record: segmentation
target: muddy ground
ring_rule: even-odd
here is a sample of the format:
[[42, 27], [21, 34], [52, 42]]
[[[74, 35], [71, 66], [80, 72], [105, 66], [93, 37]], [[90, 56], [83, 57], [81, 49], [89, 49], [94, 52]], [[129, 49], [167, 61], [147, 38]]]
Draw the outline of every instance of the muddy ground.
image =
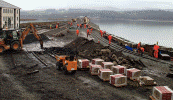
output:
[[[27, 53], [24, 51], [15, 52], [17, 51], [7, 51], [3, 54], [0, 55], [0, 60], [1, 64], [0, 71], [0, 98], [3, 100], [10, 99], [45, 100], [49, 99], [68, 100], [75, 100], [73, 99], [82, 100], [101, 100], [105, 99], [112, 100], [148, 100], [152, 92], [152, 86], [146, 86], [140, 87], [138, 83], [128, 80], [128, 86], [120, 88], [117, 88], [109, 84], [109, 82], [104, 82], [97, 77], [99, 76], [91, 76], [88, 71], [79, 71], [74, 75], [66, 75], [61, 71], [56, 70], [56, 60], [48, 55], [47, 53], [55, 53], [64, 54], [63, 47], [68, 48], [72, 51], [77, 52], [79, 58], [86, 58], [90, 59], [97, 57], [101, 57], [105, 58], [109, 56], [109, 54], [105, 54], [105, 56], [100, 55], [95, 53], [102, 49], [106, 49], [109, 47], [105, 47], [100, 44], [95, 43], [91, 40], [87, 40], [85, 35], [81, 35], [81, 37], [77, 37], [73, 29], [68, 33], [66, 33], [64, 37], [54, 37], [53, 34], [59, 32], [61, 29], [53, 29], [46, 32], [42, 34], [48, 36], [49, 40], [44, 41], [44, 45], [45, 49], [40, 52], [36, 52], [49, 66], [45, 66], [38, 61], [31, 53]], [[127, 54], [122, 54], [122, 53], [111, 50], [115, 54], [119, 57], [123, 57], [124, 58], [128, 57], [141, 60], [145, 66], [141, 65], [137, 63], [133, 64], [128, 61], [127, 62], [130, 66], [142, 69], [142, 75], [147, 75], [155, 79], [158, 85], [168, 86], [173, 90], [173, 79], [165, 76], [170, 72], [168, 64], [164, 64], [159, 62], [157, 62]], [[24, 47], [29, 50], [40, 51], [40, 47], [38, 41], [30, 44], [25, 44]], [[32, 74], [29, 73], [38, 70], [39, 72]], [[86, 32], [80, 30], [81, 34]], [[104, 60], [112, 60], [108, 58]]]

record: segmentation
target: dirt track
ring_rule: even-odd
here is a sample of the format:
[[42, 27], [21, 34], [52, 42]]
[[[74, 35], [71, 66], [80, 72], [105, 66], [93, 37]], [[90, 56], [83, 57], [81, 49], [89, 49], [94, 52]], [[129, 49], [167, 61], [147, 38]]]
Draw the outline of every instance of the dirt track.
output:
[[[37, 100], [41, 99], [45, 100], [50, 99], [71, 100], [75, 99], [84, 100], [98, 100], [102, 99], [117, 100], [147, 100], [152, 92], [152, 86], [145, 87], [141, 87], [135, 82], [128, 80], [128, 87], [117, 88], [109, 84], [109, 82], [104, 82], [97, 77], [99, 76], [92, 76], [86, 71], [79, 71], [74, 75], [64, 75], [64, 73], [60, 71], [56, 70], [55, 63], [56, 65], [56, 60], [45, 53], [39, 53], [40, 57], [49, 65], [47, 67], [43, 67], [43, 66], [40, 62], [33, 58], [33, 54], [27, 54], [23, 51], [16, 53], [8, 51], [4, 53], [6, 54], [1, 54], [0, 57], [1, 66], [0, 69], [0, 82], [1, 87], [0, 98], [5, 100], [6, 99], [26, 99]], [[156, 62], [145, 59], [137, 58], [132, 55], [129, 56], [136, 59], [140, 59], [147, 67], [143, 68], [142, 75], [148, 75], [153, 78], [154, 78], [158, 85], [166, 85], [173, 89], [173, 79], [166, 77], [166, 74], [171, 71], [168, 70], [169, 65]], [[74, 32], [75, 31], [71, 31], [63, 37], [51, 37], [54, 39], [46, 42], [44, 46], [48, 48], [53, 46], [57, 43], [60, 47], [74, 40], [75, 43], [85, 41], [87, 42], [79, 46], [78, 49], [80, 51], [88, 50], [86, 54], [92, 53], [95, 48], [100, 49], [104, 47], [99, 44], [95, 44], [94, 41], [89, 41], [82, 38], [77, 38]], [[43, 34], [50, 36], [59, 30], [52, 30]], [[32, 45], [36, 45], [39, 47], [37, 42], [26, 46], [29, 49], [33, 48]], [[35, 70], [39, 70], [39, 72], [34, 74], [30, 75], [26, 74]], [[16, 59], [15, 60], [17, 66], [15, 67], [12, 62], [12, 57]], [[72, 46], [71, 48], [75, 50], [77, 48]], [[32, 68], [31, 67], [35, 65], [37, 64], [39, 65]], [[66, 47], [70, 47], [70, 45], [66, 45]], [[51, 46], [51, 43], [55, 43], [53, 44]]]

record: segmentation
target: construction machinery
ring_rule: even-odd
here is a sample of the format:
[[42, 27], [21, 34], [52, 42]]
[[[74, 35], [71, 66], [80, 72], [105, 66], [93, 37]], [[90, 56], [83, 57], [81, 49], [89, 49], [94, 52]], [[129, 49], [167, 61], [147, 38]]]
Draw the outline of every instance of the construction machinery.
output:
[[62, 56], [55, 56], [55, 57], [57, 61], [56, 65], [58, 70], [63, 70], [64, 72], [64, 74], [69, 74], [67, 73], [74, 74], [75, 74], [77, 69], [77, 61], [73, 55], [68, 56], [64, 55], [60, 55]]
[[89, 19], [86, 15], [84, 18], [84, 24], [88, 24], [89, 23]]
[[1, 30], [0, 35], [0, 53], [2, 53], [6, 50], [10, 49], [15, 50], [21, 50], [23, 46], [23, 41], [24, 41], [26, 36], [27, 36], [29, 32], [32, 32], [37, 39], [39, 40], [41, 47], [42, 49], [43, 47], [43, 42], [40, 36], [40, 35], [37, 34], [37, 30], [35, 28], [31, 23], [23, 32], [16, 30], [11, 30], [5, 29], [7, 30]]
[[72, 22], [76, 22], [77, 19], [72, 19]]

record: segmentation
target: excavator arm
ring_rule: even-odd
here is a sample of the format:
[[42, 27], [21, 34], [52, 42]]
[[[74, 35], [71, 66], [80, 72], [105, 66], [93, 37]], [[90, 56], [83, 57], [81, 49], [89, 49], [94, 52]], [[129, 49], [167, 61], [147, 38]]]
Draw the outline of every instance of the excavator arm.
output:
[[28, 27], [23, 31], [21, 37], [20, 38], [21, 42], [20, 40], [21, 44], [21, 49], [23, 46], [23, 42], [30, 31], [31, 29], [32, 31], [32, 32], [37, 39], [39, 40], [41, 48], [43, 48], [43, 42], [41, 36], [37, 34], [37, 31], [33, 25], [34, 24], [30, 24], [29, 27]]

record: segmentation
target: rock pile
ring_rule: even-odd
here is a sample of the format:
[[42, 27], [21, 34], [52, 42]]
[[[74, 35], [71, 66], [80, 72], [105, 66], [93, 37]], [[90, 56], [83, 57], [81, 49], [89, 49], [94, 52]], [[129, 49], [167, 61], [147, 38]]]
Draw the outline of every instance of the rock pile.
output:
[[78, 38], [69, 44], [65, 46], [65, 48], [69, 48], [74, 51], [78, 50], [77, 51], [78, 53], [78, 57], [85, 58], [90, 60], [96, 58], [100, 58], [107, 62], [111, 61], [112, 63], [113, 61], [114, 65], [122, 65], [127, 67], [125, 68], [135, 68], [133, 67], [140, 69], [142, 69], [141, 64], [138, 60], [133, 59], [129, 57], [124, 56], [121, 52], [117, 52], [114, 50], [108, 48], [110, 47], [105, 47], [101, 45], [94, 42], [95, 41], [90, 41], [84, 38], [80, 37], [78, 37]]

